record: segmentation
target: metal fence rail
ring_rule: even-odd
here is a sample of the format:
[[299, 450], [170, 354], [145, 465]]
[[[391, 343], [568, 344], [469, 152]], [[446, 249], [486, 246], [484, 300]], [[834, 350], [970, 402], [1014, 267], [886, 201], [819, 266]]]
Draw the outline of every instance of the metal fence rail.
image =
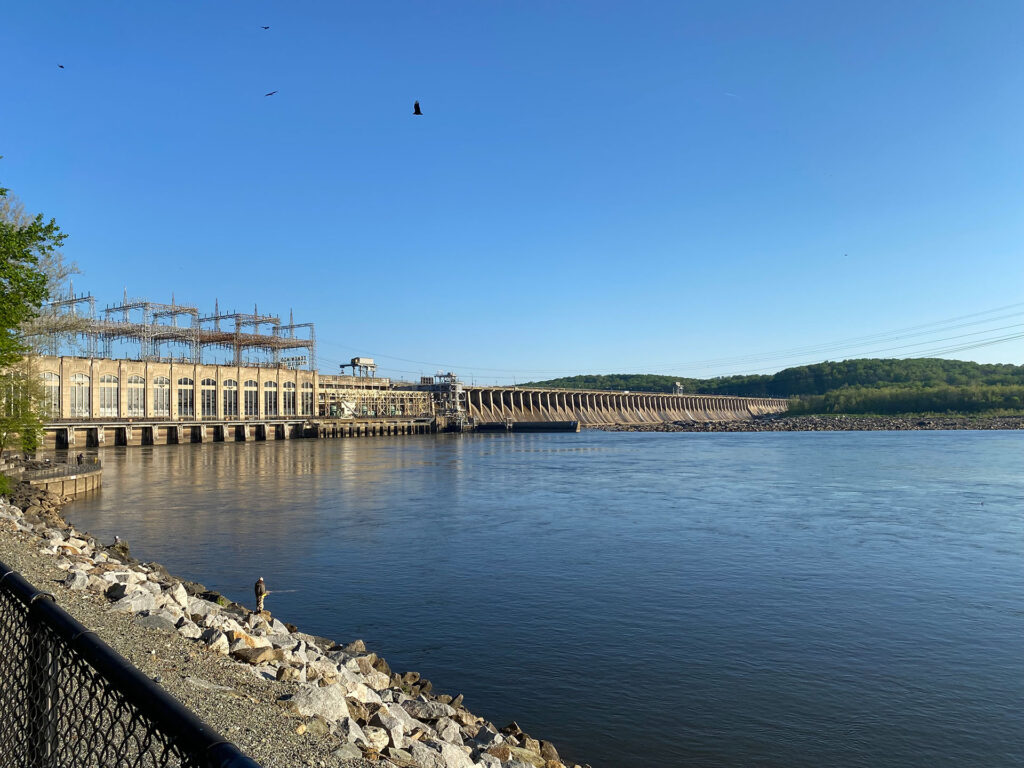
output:
[[85, 456], [80, 464], [70, 456], [66, 462], [56, 462], [45, 468], [27, 469], [21, 474], [20, 479], [26, 481], [49, 479], [96, 471], [102, 469], [101, 459], [95, 456]]
[[106, 766], [160, 768], [259, 768], [258, 764], [191, 713], [54, 602], [52, 595], [38, 590], [0, 561], [0, 768], [93, 768]]

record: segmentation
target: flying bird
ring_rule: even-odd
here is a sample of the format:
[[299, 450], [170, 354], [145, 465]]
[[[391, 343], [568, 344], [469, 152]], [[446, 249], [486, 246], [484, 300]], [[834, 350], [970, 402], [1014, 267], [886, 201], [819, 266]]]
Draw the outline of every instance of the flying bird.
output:
[[265, 94], [265, 97], [274, 95], [275, 94], [279, 91], [276, 90]]
[[415, 100], [414, 105], [414, 113], [412, 114], [422, 116], [423, 113], [422, 113], [419, 102]]
[[64, 65], [57, 64], [58, 68], [63, 69], [65, 69]]
[[262, 26], [260, 27], [264, 30], [269, 30], [270, 28], [270, 26]]

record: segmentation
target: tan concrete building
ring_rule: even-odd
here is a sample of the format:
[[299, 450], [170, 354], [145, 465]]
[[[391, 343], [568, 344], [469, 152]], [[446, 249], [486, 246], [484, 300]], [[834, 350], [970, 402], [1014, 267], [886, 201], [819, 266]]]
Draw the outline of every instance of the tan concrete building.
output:
[[[311, 422], [320, 419], [384, 419], [433, 418], [433, 400], [428, 393], [394, 391], [389, 380], [333, 375], [276, 366], [203, 365], [190, 362], [43, 356], [38, 359], [38, 370], [44, 387], [48, 442], [59, 447], [84, 445], [170, 443], [299, 437], [316, 428]], [[113, 430], [113, 440], [108, 440], [107, 430]]]

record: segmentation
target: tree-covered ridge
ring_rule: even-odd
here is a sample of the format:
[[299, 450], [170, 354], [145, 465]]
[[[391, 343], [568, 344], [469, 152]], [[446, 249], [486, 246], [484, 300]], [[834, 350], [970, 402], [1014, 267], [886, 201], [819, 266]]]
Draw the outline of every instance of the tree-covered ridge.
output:
[[648, 374], [618, 374], [568, 377], [521, 385], [550, 388], [618, 390], [641, 392], [672, 392], [675, 382], [681, 382], [685, 392], [775, 397], [814, 396], [845, 388], [881, 389], [888, 388], [919, 388], [1000, 386], [1024, 386], [1024, 367], [1010, 364], [980, 364], [972, 362], [934, 358], [912, 359], [859, 359], [836, 362], [828, 361], [812, 365], [788, 368], [771, 375], [751, 375], [697, 379]]
[[1024, 386], [998, 385], [983, 385], [961, 386], [940, 385], [932, 387], [908, 386], [892, 386], [876, 388], [845, 387], [820, 395], [812, 395], [791, 399], [789, 412], [795, 414], [827, 413], [868, 414], [945, 413], [953, 412], [965, 414], [1017, 411], [1024, 409]]

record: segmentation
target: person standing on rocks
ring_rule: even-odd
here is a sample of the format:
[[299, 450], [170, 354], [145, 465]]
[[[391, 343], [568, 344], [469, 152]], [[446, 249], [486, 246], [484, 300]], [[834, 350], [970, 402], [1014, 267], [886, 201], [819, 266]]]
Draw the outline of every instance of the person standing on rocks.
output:
[[263, 577], [260, 576], [255, 584], [255, 593], [257, 604], [257, 612], [263, 613], [264, 608], [264, 599], [267, 593], [267, 591]]

